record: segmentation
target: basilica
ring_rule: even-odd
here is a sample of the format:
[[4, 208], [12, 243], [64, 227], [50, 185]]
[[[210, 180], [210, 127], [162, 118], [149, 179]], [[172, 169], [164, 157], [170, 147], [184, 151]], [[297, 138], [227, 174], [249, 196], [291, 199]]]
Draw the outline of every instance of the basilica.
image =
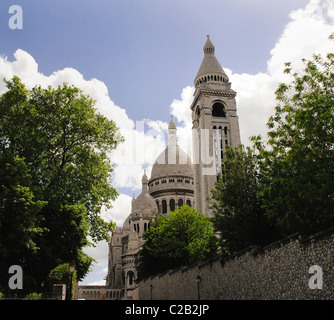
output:
[[204, 57], [194, 81], [195, 89], [193, 101], [191, 105], [193, 130], [192, 143], [193, 155], [192, 160], [179, 146], [177, 140], [177, 128], [172, 117], [168, 129], [168, 144], [155, 161], [149, 178], [143, 173], [141, 194], [136, 198], [132, 198], [132, 209], [122, 227], [117, 227], [114, 231], [109, 244], [108, 271], [106, 279], [106, 285], [102, 291], [106, 292], [105, 297], [111, 299], [136, 299], [137, 260], [138, 253], [144, 242], [143, 235], [157, 215], [166, 215], [184, 204], [191, 206], [211, 217], [208, 199], [216, 181], [223, 159], [224, 150], [227, 145], [234, 147], [240, 145], [240, 137], [238, 119], [236, 111], [236, 92], [231, 89], [231, 84], [228, 77], [215, 56], [215, 48], [208, 35], [203, 49]]

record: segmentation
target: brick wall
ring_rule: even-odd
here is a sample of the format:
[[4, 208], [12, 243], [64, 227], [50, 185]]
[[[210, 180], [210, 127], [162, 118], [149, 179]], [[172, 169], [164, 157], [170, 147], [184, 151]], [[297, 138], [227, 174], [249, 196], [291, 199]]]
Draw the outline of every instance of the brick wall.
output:
[[[185, 267], [152, 277], [138, 283], [139, 299], [148, 300], [152, 298], [156, 300], [198, 300], [198, 292], [201, 300], [242, 299], [334, 299], [334, 229], [305, 238], [295, 235], [263, 248], [257, 247], [251, 247], [225, 261], [222, 266], [218, 259], [211, 264], [200, 263], [189, 267]], [[320, 271], [309, 273], [309, 269], [313, 264], [322, 267], [323, 281], [323, 289], [310, 289], [309, 284], [310, 279], [314, 274], [321, 275]], [[198, 276], [202, 279], [198, 285]]]

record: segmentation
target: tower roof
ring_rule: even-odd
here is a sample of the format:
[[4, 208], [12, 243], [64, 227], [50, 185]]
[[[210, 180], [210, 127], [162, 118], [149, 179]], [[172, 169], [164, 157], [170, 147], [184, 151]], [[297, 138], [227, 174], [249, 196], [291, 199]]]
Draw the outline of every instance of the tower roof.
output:
[[195, 83], [198, 78], [205, 75], [212, 75], [212, 74], [224, 76], [223, 77], [228, 80], [228, 77], [215, 56], [215, 48], [210, 39], [209, 35], [207, 35], [207, 39], [203, 48], [204, 53], [204, 57], [202, 61], [201, 65], [195, 79]]

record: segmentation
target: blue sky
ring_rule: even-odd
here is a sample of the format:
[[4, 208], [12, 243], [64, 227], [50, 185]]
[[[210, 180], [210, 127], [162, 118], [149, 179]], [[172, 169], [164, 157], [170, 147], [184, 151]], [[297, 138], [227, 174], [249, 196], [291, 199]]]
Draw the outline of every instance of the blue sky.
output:
[[[158, 1], [148, 0], [137, 1], [133, 0], [112, 1], [108, 0], [89, 1], [75, 0], [36, 0], [24, 1], [2, 0], [0, 7], [1, 53], [11, 58], [16, 49], [20, 48], [30, 53], [38, 63], [39, 71], [47, 75], [57, 70], [69, 67], [79, 70], [85, 79], [96, 78], [104, 82], [107, 86], [114, 102], [126, 109], [131, 119], [147, 118], [164, 121], [170, 117], [168, 107], [174, 97], [178, 97], [182, 88], [192, 83], [202, 58], [202, 49], [206, 34], [210, 34], [222, 63], [236, 72], [254, 73], [265, 70], [270, 50], [274, 45], [288, 19], [289, 12], [306, 4], [308, 0], [281, 1], [251, 0], [207, 0], [203, 1], [185, 0]], [[24, 26], [23, 30], [9, 30], [8, 25], [8, 8], [13, 4], [21, 5], [23, 10]]]
[[[216, 49], [216, 56], [229, 76], [232, 83], [232, 88], [237, 91], [237, 104], [242, 143], [247, 144], [249, 135], [266, 133], [265, 123], [273, 111], [275, 103], [274, 92], [279, 82], [288, 80], [283, 74], [284, 62], [291, 60], [298, 70], [302, 70], [301, 58], [308, 58], [314, 53], [333, 52], [333, 44], [328, 41], [329, 34], [334, 31], [334, 5], [332, 0], [169, 0], [28, 0], [0, 0], [0, 78], [18, 75], [30, 88], [36, 84], [57, 86], [64, 81], [79, 87], [96, 99], [98, 110], [116, 121], [127, 141], [110, 157], [115, 164], [113, 183], [120, 194], [112, 209], [101, 212], [105, 220], [115, 220], [120, 227], [130, 212], [132, 194], [140, 195], [142, 171], [147, 168], [148, 176], [156, 156], [164, 149], [164, 138], [171, 113], [178, 126], [180, 146], [190, 153], [191, 149], [191, 116], [189, 107], [192, 100], [193, 81], [203, 58], [202, 49], [208, 33]], [[106, 243], [99, 243], [97, 247], [86, 249], [98, 262], [83, 284], [102, 283], [106, 273], [108, 253]], [[11, 30], [7, 24], [11, 16], [8, 12], [11, 5], [20, 5], [23, 11], [23, 30]], [[129, 155], [136, 154], [138, 160], [128, 163]], [[0, 82], [0, 95], [5, 89], [4, 84]], [[139, 121], [145, 121], [144, 131]]]

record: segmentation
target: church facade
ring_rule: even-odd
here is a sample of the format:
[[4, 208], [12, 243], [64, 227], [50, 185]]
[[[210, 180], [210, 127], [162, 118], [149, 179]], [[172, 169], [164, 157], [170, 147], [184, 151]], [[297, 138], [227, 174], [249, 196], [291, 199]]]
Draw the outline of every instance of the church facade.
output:
[[199, 211], [211, 216], [207, 198], [216, 181], [223, 159], [224, 150], [227, 145], [234, 147], [240, 145], [240, 138], [238, 120], [236, 112], [236, 92], [231, 89], [231, 84], [228, 77], [215, 56], [215, 48], [208, 36], [204, 46], [204, 57], [194, 81], [195, 86], [194, 99], [191, 105], [193, 130], [193, 163], [187, 154], [179, 147], [176, 135], [178, 131], [172, 117], [168, 129], [168, 144], [158, 157], [153, 165], [150, 178], [144, 173], [142, 179], [142, 190], [140, 195], [132, 200], [132, 209], [122, 227], [117, 227], [114, 231], [109, 244], [108, 271], [106, 282], [106, 288], [119, 292], [119, 299], [135, 299], [137, 272], [137, 262], [138, 252], [143, 244], [143, 233], [149, 228], [152, 221], [159, 215], [166, 215], [184, 204], [194, 207]]

